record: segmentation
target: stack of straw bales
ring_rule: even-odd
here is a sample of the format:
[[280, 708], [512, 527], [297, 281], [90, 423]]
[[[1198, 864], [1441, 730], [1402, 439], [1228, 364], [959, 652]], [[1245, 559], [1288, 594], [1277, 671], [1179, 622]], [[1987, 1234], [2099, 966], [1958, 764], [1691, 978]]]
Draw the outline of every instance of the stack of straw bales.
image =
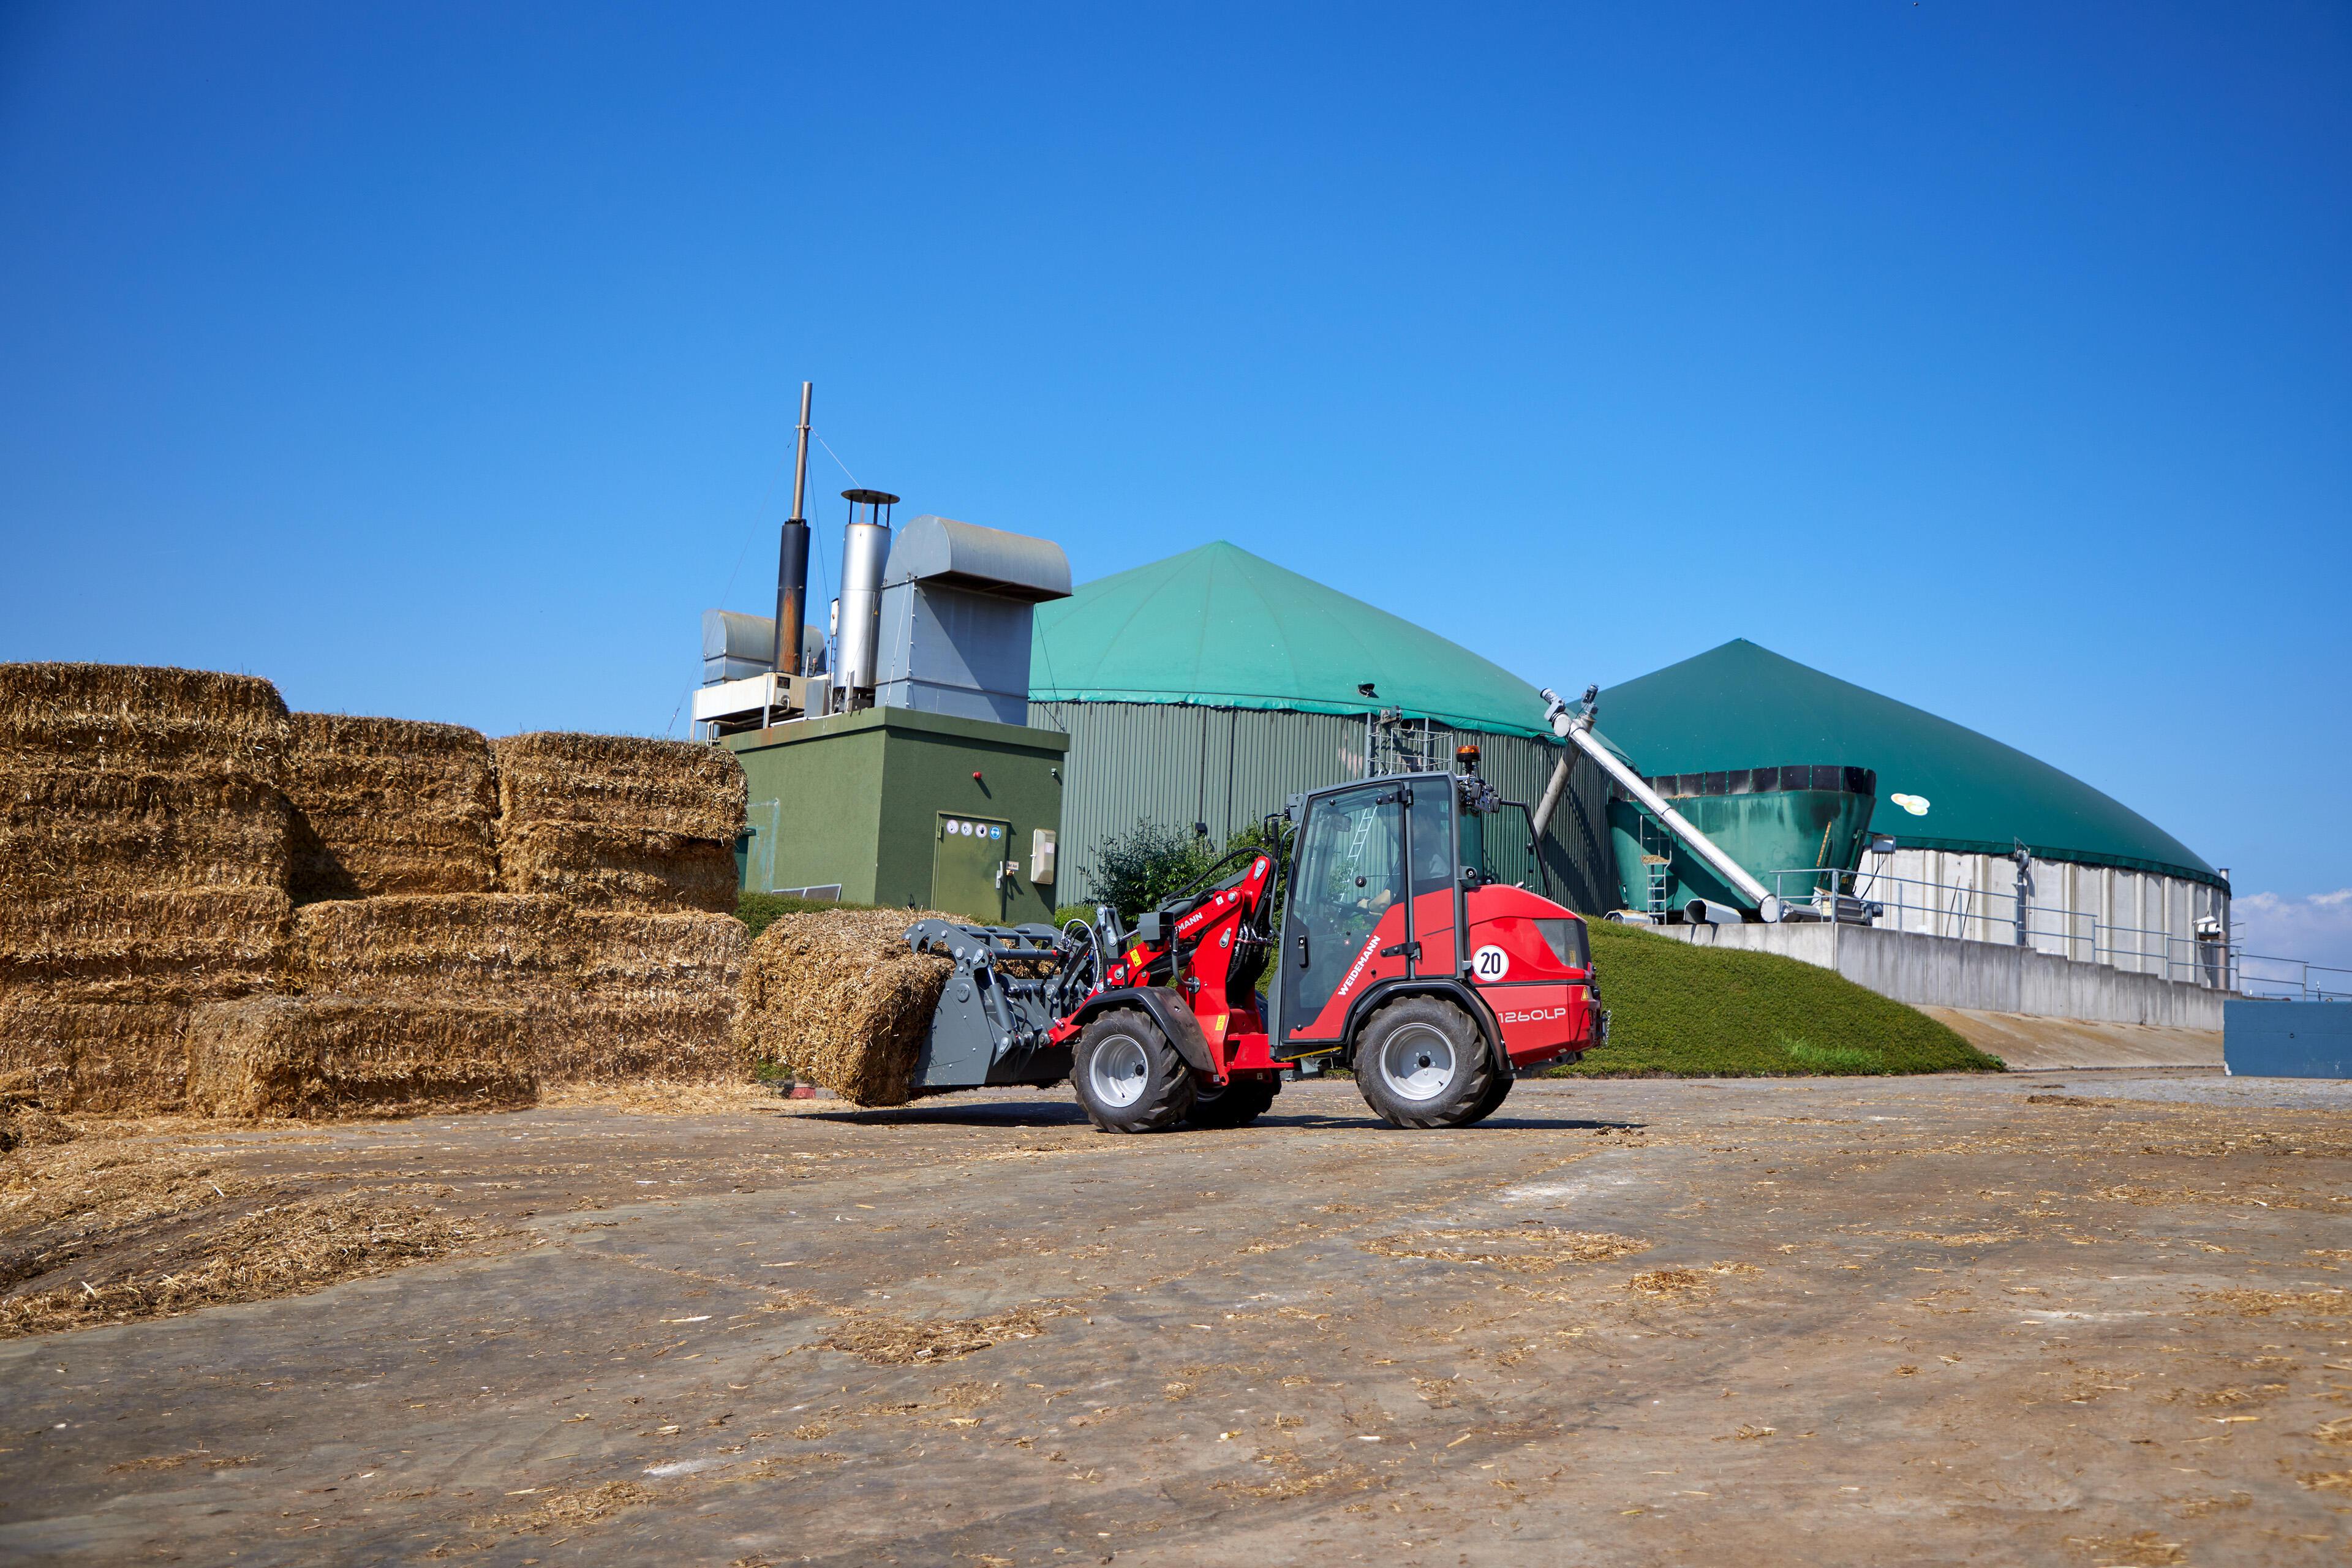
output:
[[184, 1033], [194, 1007], [260, 991], [276, 984], [291, 907], [286, 889], [292, 852], [293, 814], [279, 789], [290, 721], [279, 694], [264, 679], [211, 672], [84, 664], [0, 664], [0, 1089], [36, 1090], [53, 1109], [145, 1110], [176, 1102], [184, 1083]]
[[740, 1075], [731, 1024], [745, 935], [734, 917], [733, 840], [744, 826], [745, 784], [732, 755], [707, 747], [599, 736], [533, 735], [498, 743], [455, 726], [289, 712], [268, 681], [201, 671], [56, 664], [0, 666], [0, 1096], [34, 1094], [55, 1110], [152, 1110], [192, 1100], [219, 1114], [305, 1114], [516, 1103], [541, 1079]]
[[582, 963], [574, 990], [541, 1014], [537, 1063], [543, 1081], [604, 1081], [640, 1077], [690, 1079], [741, 1077], [746, 1066], [733, 1041], [734, 1000], [748, 938], [732, 912], [739, 890], [733, 848], [746, 824], [746, 780], [732, 754], [715, 747], [625, 737], [544, 732], [505, 738], [495, 743], [499, 886], [514, 897], [557, 895], [577, 909]]
[[294, 713], [283, 788], [299, 814], [291, 891], [298, 903], [399, 894], [487, 893], [496, 887], [497, 859], [494, 832], [498, 804], [489, 742], [480, 732], [455, 725], [342, 715]]
[[717, 747], [628, 737], [544, 732], [506, 738], [496, 742], [499, 887], [509, 892], [561, 894], [584, 909], [652, 912], [732, 912], [738, 896], [733, 847], [746, 827], [746, 791], [740, 768], [731, 754]]
[[904, 941], [906, 930], [925, 918], [946, 918], [931, 910], [817, 911], [778, 916], [752, 946], [743, 976], [737, 1032], [742, 1051], [751, 1059], [775, 1062], [861, 1106], [894, 1106], [911, 1099], [911, 1078], [926, 1031], [953, 964], [942, 955], [915, 952]]
[[356, 998], [265, 995], [198, 1007], [189, 1029], [187, 1092], [190, 1110], [207, 1115], [313, 1117], [359, 1112], [380, 1115], [527, 1106], [537, 1101], [537, 1083], [528, 1054], [515, 1047], [525, 1017], [520, 1008], [492, 1004], [411, 1001], [393, 1006]]

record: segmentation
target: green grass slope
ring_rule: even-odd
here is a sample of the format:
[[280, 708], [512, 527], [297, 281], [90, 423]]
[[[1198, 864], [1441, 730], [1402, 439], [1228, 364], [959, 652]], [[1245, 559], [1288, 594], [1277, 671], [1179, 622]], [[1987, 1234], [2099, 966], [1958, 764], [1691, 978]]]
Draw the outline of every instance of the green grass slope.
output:
[[1773, 954], [1695, 945], [1643, 928], [1595, 921], [1589, 926], [1600, 990], [1612, 1016], [1611, 1041], [1577, 1066], [1554, 1069], [1560, 1076], [1664, 1075], [1722, 1076], [1900, 1074], [1958, 1070], [2001, 1070], [2001, 1062], [1975, 1049], [1954, 1031], [1911, 1007], [1879, 995], [1830, 971]]

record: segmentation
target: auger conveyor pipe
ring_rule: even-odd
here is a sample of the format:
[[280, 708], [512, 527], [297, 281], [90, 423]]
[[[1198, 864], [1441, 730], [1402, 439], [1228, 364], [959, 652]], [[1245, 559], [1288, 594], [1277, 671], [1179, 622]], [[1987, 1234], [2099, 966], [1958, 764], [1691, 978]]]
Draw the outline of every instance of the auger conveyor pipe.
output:
[[[1589, 687], [1581, 712], [1571, 712], [1567, 703], [1549, 688], [1541, 692], [1547, 703], [1547, 717], [1554, 733], [1595, 761], [1621, 788], [1753, 904], [1766, 923], [1779, 922], [1784, 913], [1782, 901], [1652, 789], [1639, 774], [1611, 752], [1593, 733], [1598, 691]], [[1557, 766], [1531, 823], [1538, 840], [1566, 789], [1574, 760], [1563, 755]]]

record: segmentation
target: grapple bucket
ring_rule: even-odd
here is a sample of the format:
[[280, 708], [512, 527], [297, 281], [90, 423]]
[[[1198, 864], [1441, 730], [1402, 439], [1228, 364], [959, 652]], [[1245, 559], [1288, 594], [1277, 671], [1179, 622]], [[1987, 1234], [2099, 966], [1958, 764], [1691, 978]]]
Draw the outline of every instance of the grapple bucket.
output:
[[906, 932], [910, 947], [952, 959], [956, 968], [946, 983], [916, 1062], [912, 1082], [919, 1092], [996, 1085], [1049, 1085], [1066, 1079], [1071, 1068], [1071, 1050], [1050, 1044], [1045, 1037], [1057, 1017], [1050, 993], [1064, 959], [1053, 928], [1039, 924], [995, 927], [930, 919], [918, 922]]

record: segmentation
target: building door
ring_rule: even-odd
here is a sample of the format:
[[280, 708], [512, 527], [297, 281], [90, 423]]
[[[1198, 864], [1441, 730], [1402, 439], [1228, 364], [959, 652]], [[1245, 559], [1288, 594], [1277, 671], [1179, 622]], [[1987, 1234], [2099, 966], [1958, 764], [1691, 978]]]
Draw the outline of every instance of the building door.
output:
[[1004, 821], [940, 812], [937, 817], [931, 892], [933, 908], [984, 923], [997, 923], [1003, 919], [1005, 863], [1011, 857], [1010, 825]]

